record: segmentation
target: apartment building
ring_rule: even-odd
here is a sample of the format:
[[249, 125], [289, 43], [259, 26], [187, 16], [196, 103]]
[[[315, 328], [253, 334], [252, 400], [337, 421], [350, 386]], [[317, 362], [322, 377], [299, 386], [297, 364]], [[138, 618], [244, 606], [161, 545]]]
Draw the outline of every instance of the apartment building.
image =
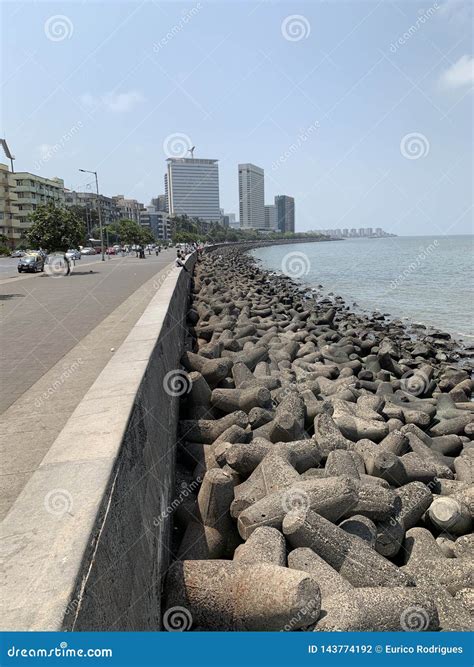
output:
[[64, 180], [57, 178], [50, 179], [27, 172], [11, 172], [6, 165], [0, 165], [0, 219], [2, 231], [13, 244], [17, 243], [31, 225], [30, 216], [38, 206], [52, 202], [63, 206], [65, 201], [64, 188]]

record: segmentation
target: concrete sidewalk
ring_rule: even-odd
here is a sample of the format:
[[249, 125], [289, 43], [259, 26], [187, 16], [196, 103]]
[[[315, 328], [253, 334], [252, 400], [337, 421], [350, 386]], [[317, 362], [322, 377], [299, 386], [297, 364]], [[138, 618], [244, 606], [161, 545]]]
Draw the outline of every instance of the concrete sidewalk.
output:
[[0, 513], [2, 520], [33, 473], [37, 468], [76, 407], [142, 314], [148, 304], [174, 265], [172, 260], [164, 269], [158, 272], [134, 292], [84, 337], [8, 407], [2, 416], [2, 428], [0, 434], [0, 454], [3, 463], [1, 470], [2, 490], [0, 496]]

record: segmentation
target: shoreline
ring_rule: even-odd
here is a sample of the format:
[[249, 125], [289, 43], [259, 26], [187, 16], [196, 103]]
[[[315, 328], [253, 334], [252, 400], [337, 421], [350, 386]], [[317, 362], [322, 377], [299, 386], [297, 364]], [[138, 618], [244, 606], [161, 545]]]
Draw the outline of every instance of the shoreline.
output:
[[[328, 298], [342, 300], [349, 307], [352, 312], [366, 317], [372, 313], [385, 313], [386, 319], [391, 321], [396, 320], [401, 320], [409, 330], [412, 330], [412, 335], [422, 335], [423, 331], [427, 335], [439, 332], [448, 334], [462, 352], [462, 357], [474, 361], [474, 334], [463, 333], [456, 331], [447, 331], [432, 324], [426, 321], [415, 321], [412, 317], [401, 315], [393, 315], [386, 310], [391, 306], [384, 307], [383, 303], [379, 304], [371, 310], [369, 306], [363, 307], [357, 303], [357, 297], [350, 295], [343, 296], [327, 289], [322, 285], [316, 286], [306, 282], [302, 278], [294, 279], [295, 283]], [[260, 266], [261, 270], [269, 274], [282, 275], [288, 275], [281, 271], [263, 266], [264, 260], [252, 256], [252, 260]], [[258, 250], [259, 247], [264, 247], [259, 245], [245, 250], [248, 253], [253, 250]], [[369, 239], [353, 239], [356, 240], [371, 240]], [[277, 245], [284, 245], [282, 242]]]
[[174, 558], [165, 581], [166, 616], [178, 607], [187, 609], [187, 630], [309, 630], [402, 631], [407, 629], [407, 608], [422, 609], [421, 630], [469, 630], [472, 624], [462, 593], [467, 583], [473, 507], [471, 499], [474, 416], [470, 396], [473, 385], [466, 371], [456, 367], [455, 343], [443, 332], [424, 340], [412, 339], [401, 321], [387, 322], [381, 313], [366, 317], [352, 312], [343, 302], [319, 299], [291, 279], [262, 271], [241, 247], [226, 245], [208, 249], [196, 267], [188, 320], [188, 344], [177, 373], [182, 380], [173, 535]]

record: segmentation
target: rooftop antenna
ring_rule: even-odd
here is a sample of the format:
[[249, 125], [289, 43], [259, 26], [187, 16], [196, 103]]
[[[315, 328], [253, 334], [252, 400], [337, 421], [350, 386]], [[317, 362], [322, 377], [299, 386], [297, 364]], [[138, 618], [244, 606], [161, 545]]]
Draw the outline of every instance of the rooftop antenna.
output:
[[6, 157], [10, 160], [11, 164], [11, 172], [14, 173], [14, 170], [13, 161], [15, 158], [15, 156], [11, 154], [6, 139], [0, 139], [0, 143], [4, 151]]
[[190, 153], [191, 157], [191, 159], [194, 159], [194, 154], [195, 146], [193, 146], [187, 151]]

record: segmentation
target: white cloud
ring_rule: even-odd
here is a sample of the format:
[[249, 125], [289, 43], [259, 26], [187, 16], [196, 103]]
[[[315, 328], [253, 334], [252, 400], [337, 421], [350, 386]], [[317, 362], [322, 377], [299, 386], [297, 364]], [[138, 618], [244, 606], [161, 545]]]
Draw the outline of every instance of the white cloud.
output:
[[463, 55], [458, 61], [442, 73], [440, 80], [441, 86], [446, 89], [452, 89], [467, 86], [474, 84], [474, 58], [471, 56]]
[[107, 110], [116, 113], [124, 113], [130, 111], [139, 104], [145, 101], [144, 95], [137, 91], [128, 91], [130, 92], [122, 93], [108, 92], [99, 97], [96, 97], [89, 92], [82, 95], [80, 99], [82, 105], [91, 109], [101, 105], [105, 106]]

